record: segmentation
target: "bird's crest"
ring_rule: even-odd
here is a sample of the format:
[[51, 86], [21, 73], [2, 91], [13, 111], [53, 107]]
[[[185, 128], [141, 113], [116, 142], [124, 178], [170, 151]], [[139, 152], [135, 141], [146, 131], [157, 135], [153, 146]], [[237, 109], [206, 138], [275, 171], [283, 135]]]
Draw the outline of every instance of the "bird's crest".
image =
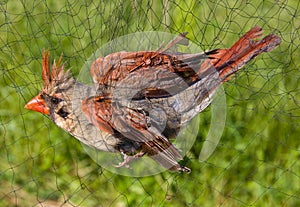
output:
[[43, 90], [44, 92], [48, 92], [51, 88], [53, 88], [55, 84], [64, 82], [65, 81], [70, 77], [70, 73], [69, 70], [64, 70], [64, 64], [61, 64], [62, 58], [62, 54], [56, 63], [54, 59], [54, 62], [51, 69], [49, 68], [51, 67], [49, 63], [50, 56], [50, 52], [48, 51], [43, 51], [42, 54], [42, 72]]

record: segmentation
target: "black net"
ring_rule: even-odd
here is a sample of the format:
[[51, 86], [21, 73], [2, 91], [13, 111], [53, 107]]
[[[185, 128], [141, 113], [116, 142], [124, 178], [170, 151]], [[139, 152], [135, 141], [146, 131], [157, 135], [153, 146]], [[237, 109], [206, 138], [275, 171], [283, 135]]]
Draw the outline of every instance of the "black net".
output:
[[[258, 1], [226, 1], [212, 0], [200, 1], [194, 0], [182, 1], [164, 0], [140, 1], [136, 0], [118, 1], [30, 1], [10, 1], [0, 0], [0, 64], [1, 68], [0, 149], [0, 206], [300, 206], [300, 147], [299, 142], [300, 90], [299, 86], [300, 4], [298, 0]], [[62, 52], [66, 67], [71, 69], [74, 76], [78, 75], [83, 64], [101, 46], [114, 39], [131, 33], [149, 31], [160, 31], [175, 34], [188, 32], [187, 37], [203, 51], [231, 46], [238, 38], [255, 25], [261, 26], [266, 34], [273, 33], [282, 37], [282, 43], [274, 51], [261, 55], [250, 63], [231, 80], [224, 85], [227, 100], [225, 128], [221, 139], [212, 155], [200, 163], [198, 158], [210, 125], [211, 115], [211, 108], [207, 108], [201, 115], [198, 136], [192, 148], [187, 154], [187, 165], [193, 170], [190, 174], [166, 172], [155, 175], [137, 178], [115, 174], [98, 165], [87, 154], [79, 142], [53, 124], [48, 117], [24, 109], [24, 104], [41, 90], [41, 56], [43, 48], [50, 50], [52, 57], [57, 59]]]

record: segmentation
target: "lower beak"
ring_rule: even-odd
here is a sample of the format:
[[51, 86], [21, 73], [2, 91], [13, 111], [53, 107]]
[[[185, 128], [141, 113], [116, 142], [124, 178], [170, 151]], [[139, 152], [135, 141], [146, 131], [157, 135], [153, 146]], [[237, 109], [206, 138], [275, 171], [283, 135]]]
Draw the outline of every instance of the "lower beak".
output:
[[43, 114], [49, 115], [50, 111], [49, 107], [46, 104], [44, 100], [45, 99], [42, 99], [40, 94], [38, 95], [32, 99], [26, 104], [24, 108], [42, 113]]

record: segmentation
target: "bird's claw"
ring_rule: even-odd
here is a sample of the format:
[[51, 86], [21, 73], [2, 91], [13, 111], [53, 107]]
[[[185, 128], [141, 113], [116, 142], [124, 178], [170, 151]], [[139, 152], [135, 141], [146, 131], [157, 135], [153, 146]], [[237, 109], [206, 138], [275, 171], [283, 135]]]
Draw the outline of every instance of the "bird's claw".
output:
[[131, 167], [129, 165], [129, 163], [138, 158], [142, 157], [145, 153], [143, 152], [139, 152], [136, 154], [132, 156], [129, 156], [123, 152], [120, 153], [123, 155], [123, 162], [121, 162], [117, 165], [113, 165], [117, 168], [123, 167], [127, 168]]

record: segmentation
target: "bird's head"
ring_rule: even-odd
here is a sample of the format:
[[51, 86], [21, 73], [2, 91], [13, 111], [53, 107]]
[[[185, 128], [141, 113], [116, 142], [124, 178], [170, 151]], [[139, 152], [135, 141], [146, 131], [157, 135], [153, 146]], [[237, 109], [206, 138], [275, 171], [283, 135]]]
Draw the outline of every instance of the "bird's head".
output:
[[60, 56], [59, 60], [53, 64], [51, 68], [49, 62], [50, 54], [48, 51], [43, 51], [42, 60], [42, 89], [40, 93], [29, 101], [25, 106], [26, 109], [36, 111], [49, 116], [52, 120], [54, 116], [58, 115], [65, 119], [71, 111], [67, 109], [70, 104], [67, 103], [70, 101], [68, 95], [73, 88], [75, 80], [70, 76], [70, 70], [64, 70], [64, 66], [65, 65], [61, 64], [62, 56]]

